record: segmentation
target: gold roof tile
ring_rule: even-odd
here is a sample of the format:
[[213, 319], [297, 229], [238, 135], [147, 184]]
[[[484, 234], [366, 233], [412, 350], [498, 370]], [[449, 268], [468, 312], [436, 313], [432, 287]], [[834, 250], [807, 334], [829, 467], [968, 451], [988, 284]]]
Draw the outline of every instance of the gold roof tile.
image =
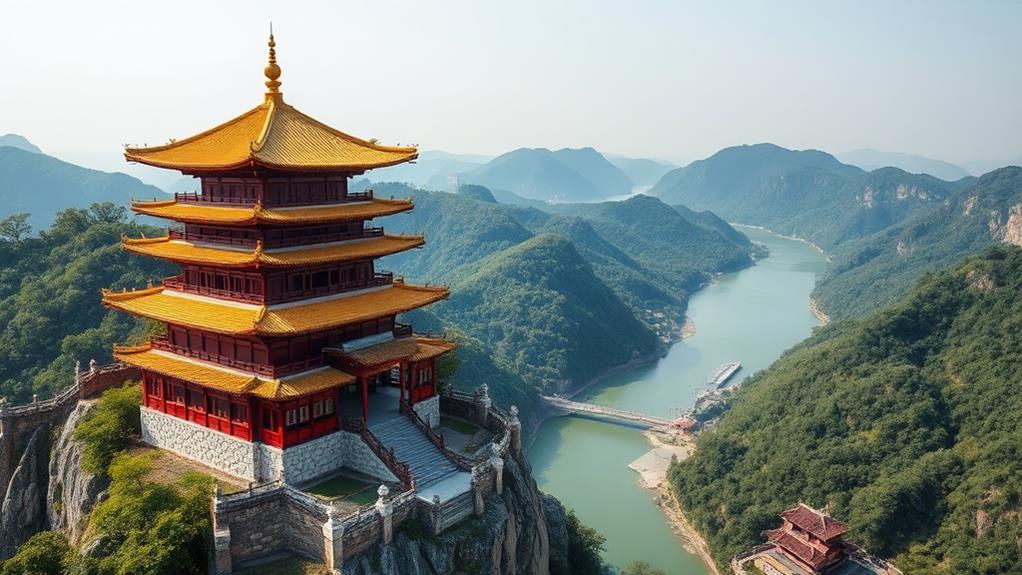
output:
[[368, 290], [355, 294], [304, 303], [275, 305], [268, 307], [231, 302], [167, 291], [161, 286], [136, 291], [114, 292], [107, 290], [103, 291], [103, 304], [138, 316], [172, 324], [183, 325], [220, 333], [274, 336], [292, 335], [320, 331], [397, 314], [430, 304], [448, 297], [449, 289], [445, 287], [416, 286], [396, 282], [388, 287]]
[[413, 209], [412, 199], [399, 200], [391, 199], [374, 199], [366, 202], [353, 202], [314, 207], [288, 208], [266, 208], [258, 205], [245, 207], [228, 207], [194, 203], [183, 203], [172, 200], [148, 201], [134, 201], [131, 206], [135, 213], [184, 222], [231, 225], [256, 225], [260, 224], [283, 225], [299, 225], [363, 220], [395, 214]]
[[172, 240], [168, 237], [156, 238], [124, 238], [121, 243], [126, 250], [156, 258], [195, 264], [210, 264], [222, 267], [265, 267], [274, 268], [311, 265], [359, 260], [386, 256], [422, 246], [425, 239], [421, 236], [386, 235], [377, 237], [349, 241], [327, 245], [266, 251], [258, 247], [254, 250], [245, 251]]
[[360, 173], [370, 169], [395, 165], [417, 159], [417, 148], [385, 146], [355, 137], [330, 127], [286, 104], [280, 94], [268, 94], [262, 104], [230, 120], [196, 135], [161, 146], [147, 147], [126, 147], [124, 156], [129, 161], [188, 172], [218, 171], [258, 166], [274, 169], [307, 171], [314, 170]]
[[228, 393], [240, 395], [246, 394], [276, 400], [295, 398], [331, 388], [351, 384], [357, 380], [354, 376], [331, 367], [326, 367], [281, 378], [270, 378], [229, 369], [209, 363], [180, 357], [168, 352], [153, 351], [149, 345], [125, 347], [114, 346], [114, 357], [118, 360], [151, 371]]
[[453, 350], [456, 345], [452, 342], [430, 338], [415, 337], [395, 339], [355, 350], [329, 353], [344, 367], [359, 368], [371, 368], [393, 363], [403, 360], [415, 362], [433, 358]]

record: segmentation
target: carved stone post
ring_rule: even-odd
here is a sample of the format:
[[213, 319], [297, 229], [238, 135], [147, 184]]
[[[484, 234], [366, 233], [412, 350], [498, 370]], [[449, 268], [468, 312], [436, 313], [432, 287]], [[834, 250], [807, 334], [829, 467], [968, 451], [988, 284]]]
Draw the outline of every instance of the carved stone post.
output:
[[76, 360], [75, 365], [75, 375], [74, 382], [76, 386], [80, 385], [81, 373], [81, 364], [80, 360]]
[[439, 495], [434, 494], [431, 512], [432, 516], [432, 527], [434, 535], [439, 535], [442, 531], [442, 507]]
[[513, 405], [509, 408], [510, 420], [508, 424], [509, 431], [511, 435], [511, 447], [512, 451], [515, 456], [520, 456], [522, 451], [521, 428], [521, 423], [518, 417], [518, 408]]
[[482, 515], [485, 510], [485, 504], [483, 496], [483, 479], [479, 465], [471, 469], [471, 485], [474, 497], [474, 514], [478, 516]]
[[97, 363], [95, 359], [94, 358], [90, 360], [89, 367], [90, 374], [94, 375], [96, 373], [97, 369]]
[[342, 519], [337, 512], [335, 508], [331, 505], [328, 512], [328, 520], [323, 524], [324, 546], [324, 563], [326, 567], [336, 574], [340, 574], [340, 570], [344, 560], [343, 549], [344, 524]]
[[479, 422], [482, 427], [487, 428], [489, 424], [489, 414], [492, 403], [489, 393], [487, 384], [483, 383], [478, 389], [476, 393], [477, 416]]
[[503, 489], [503, 475], [504, 461], [500, 454], [500, 449], [498, 444], [494, 442], [491, 446], [492, 455], [489, 459], [489, 463], [494, 471], [494, 488], [497, 495], [502, 495]]
[[386, 485], [381, 484], [377, 491], [379, 496], [377, 501], [375, 507], [381, 518], [382, 522], [382, 544], [391, 544], [393, 537], [393, 528], [392, 524], [393, 506], [393, 501], [385, 501], [389, 493], [389, 489]]
[[214, 532], [215, 570], [216, 575], [228, 575], [232, 573], [232, 560], [230, 550], [231, 535], [229, 527], [218, 527]]

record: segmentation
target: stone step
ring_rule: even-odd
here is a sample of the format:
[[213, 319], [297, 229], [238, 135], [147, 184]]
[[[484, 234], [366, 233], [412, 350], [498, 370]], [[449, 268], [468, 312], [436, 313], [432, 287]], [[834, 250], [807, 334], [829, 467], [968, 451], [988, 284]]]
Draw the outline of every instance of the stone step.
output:
[[404, 417], [399, 417], [375, 426], [371, 426], [370, 430], [383, 446], [393, 450], [398, 461], [408, 465], [419, 488], [438, 482], [458, 472], [458, 468], [448, 459], [413, 422]]

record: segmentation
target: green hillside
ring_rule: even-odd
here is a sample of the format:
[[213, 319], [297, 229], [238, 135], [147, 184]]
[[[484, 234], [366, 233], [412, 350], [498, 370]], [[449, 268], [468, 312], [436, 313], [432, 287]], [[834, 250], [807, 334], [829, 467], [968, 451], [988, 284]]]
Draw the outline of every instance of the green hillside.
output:
[[127, 205], [132, 198], [152, 198], [166, 195], [160, 190], [123, 173], [109, 173], [83, 168], [43, 154], [30, 152], [10, 146], [0, 146], [0, 188], [3, 192], [4, 201], [0, 207], [0, 218], [17, 213], [31, 213], [29, 223], [38, 230], [51, 224], [58, 210], [69, 208], [88, 208], [92, 203], [111, 202], [118, 205]]
[[813, 296], [819, 304], [833, 319], [865, 314], [902, 296], [923, 273], [944, 268], [995, 243], [1004, 242], [1022, 245], [1022, 168], [1012, 167], [998, 170], [982, 177], [974, 185], [955, 194], [942, 206], [909, 219], [877, 234], [841, 247], [833, 253], [833, 266], [817, 285]]
[[1022, 248], [993, 248], [951, 270], [925, 276], [909, 294], [890, 307], [856, 322], [840, 322], [820, 331], [748, 381], [715, 431], [700, 436], [695, 456], [671, 468], [670, 481], [690, 520], [706, 536], [715, 557], [722, 565], [732, 554], [762, 541], [762, 530], [775, 526], [777, 512], [800, 501], [817, 506], [831, 505], [834, 514], [850, 523], [848, 539], [883, 557], [891, 557], [908, 574], [1022, 573], [1022, 343]]
[[53, 226], [39, 236], [20, 240], [0, 239], [0, 355], [0, 394], [22, 402], [37, 393], [44, 397], [68, 383], [76, 359], [86, 364], [93, 358], [100, 362], [110, 362], [111, 344], [125, 340], [128, 334], [139, 327], [139, 323], [125, 314], [110, 312], [101, 306], [99, 296], [101, 288], [138, 287], [171, 274], [166, 264], [127, 253], [120, 248], [120, 235], [157, 235], [157, 228], [126, 222], [126, 209], [103, 203], [88, 210], [72, 208], [59, 212]]
[[668, 173], [648, 192], [673, 205], [680, 204], [696, 210], [710, 210], [729, 221], [763, 226], [779, 233], [806, 238], [828, 249], [839, 244], [875, 233], [916, 214], [933, 208], [970, 180], [950, 183], [925, 175], [913, 175], [896, 168], [886, 168], [867, 173], [858, 168], [843, 164], [828, 154], [813, 150], [793, 151], [769, 144], [726, 148], [708, 158]]
[[541, 235], [495, 255], [473, 267], [473, 273], [455, 282], [451, 299], [436, 306], [436, 314], [486, 344], [495, 356], [508, 362], [528, 382], [544, 390], [560, 390], [565, 383], [584, 381], [610, 368], [659, 350], [659, 340], [609, 288], [593, 275], [592, 268], [567, 239], [553, 235]]

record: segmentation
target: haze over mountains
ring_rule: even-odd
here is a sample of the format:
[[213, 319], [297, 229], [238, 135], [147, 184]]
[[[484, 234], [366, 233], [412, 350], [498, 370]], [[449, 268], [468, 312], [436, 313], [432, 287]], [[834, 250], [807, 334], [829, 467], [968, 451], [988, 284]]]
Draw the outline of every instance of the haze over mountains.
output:
[[861, 149], [848, 152], [837, 154], [837, 158], [844, 163], [857, 166], [867, 171], [871, 171], [886, 167], [896, 167], [910, 173], [923, 174], [928, 174], [946, 181], [953, 181], [976, 174], [970, 174], [964, 167], [945, 161], [932, 159], [910, 154], [891, 152], [885, 152], [869, 149]]

